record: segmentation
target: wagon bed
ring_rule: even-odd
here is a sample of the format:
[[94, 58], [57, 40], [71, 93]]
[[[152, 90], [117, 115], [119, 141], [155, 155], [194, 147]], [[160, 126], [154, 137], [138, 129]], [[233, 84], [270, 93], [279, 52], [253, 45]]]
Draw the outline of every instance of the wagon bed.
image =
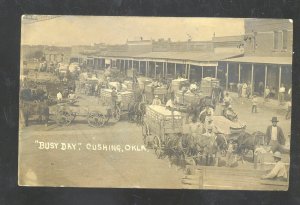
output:
[[147, 106], [146, 111], [145, 119], [144, 120], [147, 124], [152, 133], [154, 133], [159, 136], [163, 136], [166, 134], [182, 133], [183, 126], [181, 113], [176, 111], [173, 112], [173, 113], [169, 110], [162, 106], [154, 105], [149, 105], [151, 106]]

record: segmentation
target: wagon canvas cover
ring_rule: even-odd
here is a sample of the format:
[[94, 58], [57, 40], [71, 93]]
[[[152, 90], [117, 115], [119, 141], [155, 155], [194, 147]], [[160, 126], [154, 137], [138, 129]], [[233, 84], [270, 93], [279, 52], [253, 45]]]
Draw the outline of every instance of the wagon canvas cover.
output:
[[[286, 191], [289, 187], [290, 150], [291, 134], [292, 88], [293, 20], [287, 19], [253, 19], [233, 18], [94, 16], [29, 15], [23, 15], [21, 20], [19, 134], [18, 185], [25, 186], [166, 189], [269, 190]], [[230, 106], [237, 115], [237, 122], [227, 119], [224, 110]], [[266, 177], [269, 170], [280, 165], [280, 176]], [[111, 98], [112, 86], [117, 88], [118, 95], [116, 102]], [[214, 144], [211, 154], [203, 151], [207, 144]], [[174, 109], [165, 107], [173, 100]], [[212, 110], [208, 110], [204, 102], [209, 102]], [[151, 87], [156, 81], [160, 87]], [[118, 83], [124, 83], [119, 91]], [[236, 161], [235, 166], [231, 165], [231, 161]], [[203, 136], [198, 142], [196, 137]], [[217, 129], [212, 129], [211, 122]], [[74, 65], [79, 67], [74, 71]]]

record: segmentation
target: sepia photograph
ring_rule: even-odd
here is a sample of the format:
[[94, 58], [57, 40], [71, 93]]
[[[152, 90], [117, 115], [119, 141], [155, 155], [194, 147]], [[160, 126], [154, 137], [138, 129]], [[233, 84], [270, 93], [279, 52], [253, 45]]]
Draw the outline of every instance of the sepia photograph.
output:
[[289, 189], [292, 93], [293, 19], [233, 18], [85, 16], [41, 15], [23, 15], [21, 21], [19, 116], [18, 186], [61, 187], [136, 188], [151, 189], [196, 189], [285, 191]]

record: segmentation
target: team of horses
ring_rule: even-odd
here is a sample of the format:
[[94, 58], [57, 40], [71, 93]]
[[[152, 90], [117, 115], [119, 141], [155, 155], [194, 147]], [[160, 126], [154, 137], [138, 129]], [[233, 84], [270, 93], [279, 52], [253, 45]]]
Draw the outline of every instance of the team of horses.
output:
[[[241, 132], [230, 135], [226, 135], [221, 133], [216, 133], [216, 138], [214, 143], [210, 146], [203, 145], [203, 144], [188, 134], [177, 135], [169, 138], [170, 140], [166, 141], [164, 146], [165, 148], [161, 156], [168, 157], [171, 163], [181, 166], [186, 166], [186, 158], [193, 158], [198, 163], [202, 162], [206, 165], [214, 165], [215, 159], [221, 156], [226, 156], [230, 143], [234, 143], [234, 150], [232, 150], [232, 154], [236, 155], [243, 163], [246, 155], [251, 151], [253, 157], [252, 161], [254, 161], [254, 152], [257, 146], [264, 144], [264, 134], [260, 132], [256, 132], [251, 134], [243, 130]], [[182, 111], [186, 114], [187, 121], [190, 119], [197, 118], [202, 110], [207, 106], [214, 108], [219, 101], [219, 94], [214, 92], [212, 96], [202, 98], [200, 100], [190, 104]], [[143, 99], [142, 92], [135, 92], [135, 99], [129, 106], [128, 111], [128, 119], [142, 126], [144, 117], [147, 104]]]

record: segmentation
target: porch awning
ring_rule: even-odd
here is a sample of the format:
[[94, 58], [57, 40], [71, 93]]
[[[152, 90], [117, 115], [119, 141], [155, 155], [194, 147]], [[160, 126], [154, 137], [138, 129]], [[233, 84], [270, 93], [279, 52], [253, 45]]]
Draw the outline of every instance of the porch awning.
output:
[[252, 56], [243, 56], [245, 57], [232, 58], [224, 60], [223, 61], [228, 62], [232, 62], [249, 63], [268, 64], [286, 65], [292, 65], [292, 57], [270, 57]]

